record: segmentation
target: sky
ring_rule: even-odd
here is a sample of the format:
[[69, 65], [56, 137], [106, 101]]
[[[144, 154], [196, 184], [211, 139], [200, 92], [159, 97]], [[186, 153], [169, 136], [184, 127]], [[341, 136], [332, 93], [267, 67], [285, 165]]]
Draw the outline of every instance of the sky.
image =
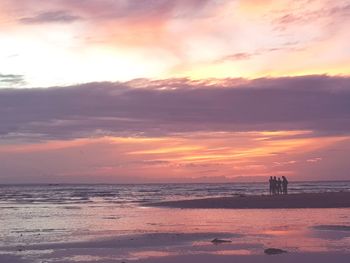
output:
[[350, 0], [344, 0], [102, 0], [1, 0], [0, 19], [0, 181], [6, 183], [150, 183], [177, 182], [225, 182], [265, 180], [270, 176], [286, 176], [291, 180], [350, 180], [350, 165], [347, 157], [350, 153], [350, 45]]

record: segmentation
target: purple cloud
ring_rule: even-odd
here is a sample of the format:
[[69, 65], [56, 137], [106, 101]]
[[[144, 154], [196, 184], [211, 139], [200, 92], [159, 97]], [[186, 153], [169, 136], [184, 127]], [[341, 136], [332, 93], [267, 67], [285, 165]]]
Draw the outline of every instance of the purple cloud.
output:
[[[171, 18], [193, 18], [206, 16], [211, 12], [212, 8], [219, 5], [218, 1], [208, 0], [165, 0], [143, 1], [106, 0], [55, 0], [45, 3], [46, 8], [50, 8], [55, 11], [44, 12], [20, 19], [24, 23], [40, 23], [61, 22], [70, 23], [82, 18], [80, 16], [89, 19], [140, 19], [149, 18], [156, 19], [160, 17]], [[19, 0], [15, 2], [6, 0], [9, 6], [13, 6], [20, 10], [22, 8], [26, 15], [31, 8], [41, 3], [37, 0]], [[72, 15], [71, 12], [75, 14], [79, 14], [79, 16]]]
[[68, 11], [58, 10], [59, 11], [55, 11], [43, 12], [38, 14], [34, 16], [21, 18], [20, 21], [21, 22], [25, 24], [29, 24], [50, 23], [71, 23], [77, 20], [81, 20], [81, 17], [70, 14]]
[[95, 83], [66, 87], [58, 87], [43, 89], [0, 89], [0, 133], [2, 138], [52, 139], [78, 138], [91, 136], [112, 135], [128, 136], [138, 134], [150, 136], [155, 135], [159, 136], [179, 132], [204, 131], [249, 131], [291, 129], [310, 129], [319, 134], [348, 134], [350, 130], [350, 77], [304, 76], [305, 77], [265, 78], [253, 80], [225, 80], [217, 84], [210, 84], [203, 81], [197, 82], [184, 79], [172, 79], [160, 81], [141, 80], [122, 83]]
[[273, 22], [277, 27], [278, 30], [285, 30], [289, 28], [287, 27], [298, 25], [296, 26], [305, 25], [321, 20], [325, 20], [324, 26], [327, 26], [335, 24], [336, 25], [341, 21], [350, 16], [350, 4], [346, 1], [333, 1], [335, 2], [330, 2], [321, 6], [317, 9], [311, 10], [303, 8], [291, 11], [290, 7], [281, 12], [280, 16], [276, 18]]
[[13, 74], [1, 74], [0, 72], [0, 87], [10, 85], [8, 86], [19, 85], [23, 85], [25, 83], [23, 75]]
[[111, 18], [133, 18], [163, 16], [181, 18], [192, 18], [199, 15], [212, 5], [216, 5], [215, 1], [209, 0], [179, 0], [175, 1], [171, 0], [141, 1], [132, 1], [110, 0], [98, 1], [94, 0], [74, 1], [74, 2], [65, 0], [65, 5], [89, 14], [97, 12], [100, 16], [98, 17]]

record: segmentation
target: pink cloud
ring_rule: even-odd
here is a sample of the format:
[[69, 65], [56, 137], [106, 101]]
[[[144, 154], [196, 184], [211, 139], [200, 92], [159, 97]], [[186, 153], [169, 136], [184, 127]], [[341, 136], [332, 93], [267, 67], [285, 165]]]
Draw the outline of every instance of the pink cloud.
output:
[[316, 163], [322, 161], [322, 158], [321, 157], [317, 157], [317, 158], [308, 159], [307, 162], [310, 163]]

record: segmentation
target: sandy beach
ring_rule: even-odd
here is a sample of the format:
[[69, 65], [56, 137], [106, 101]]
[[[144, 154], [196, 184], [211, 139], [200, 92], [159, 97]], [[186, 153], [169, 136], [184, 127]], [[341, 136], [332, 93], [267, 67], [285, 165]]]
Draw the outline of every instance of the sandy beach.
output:
[[185, 200], [151, 203], [150, 206], [168, 207], [177, 208], [204, 208], [209, 209], [209, 208], [232, 209], [266, 209], [289, 208], [341, 208], [350, 207], [350, 192], [329, 192], [327, 193], [307, 193], [283, 195], [239, 195], [232, 197], [209, 198], [201, 199]]

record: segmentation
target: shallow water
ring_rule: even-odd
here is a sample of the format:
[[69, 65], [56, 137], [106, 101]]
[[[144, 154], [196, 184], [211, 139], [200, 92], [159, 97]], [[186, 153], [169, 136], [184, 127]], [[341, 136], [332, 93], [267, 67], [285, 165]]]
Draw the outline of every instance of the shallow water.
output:
[[[268, 183], [241, 183], [229, 184], [161, 184], [127, 185], [0, 185], [0, 205], [9, 204], [27, 204], [36, 203], [61, 204], [106, 203], [110, 203], [124, 205], [129, 205], [133, 203], [167, 200], [186, 199], [221, 196], [231, 196], [237, 194], [248, 194], [259, 195], [268, 193]], [[295, 193], [325, 192], [332, 191], [350, 191], [350, 181], [340, 182], [293, 182], [289, 184], [289, 193]]]

